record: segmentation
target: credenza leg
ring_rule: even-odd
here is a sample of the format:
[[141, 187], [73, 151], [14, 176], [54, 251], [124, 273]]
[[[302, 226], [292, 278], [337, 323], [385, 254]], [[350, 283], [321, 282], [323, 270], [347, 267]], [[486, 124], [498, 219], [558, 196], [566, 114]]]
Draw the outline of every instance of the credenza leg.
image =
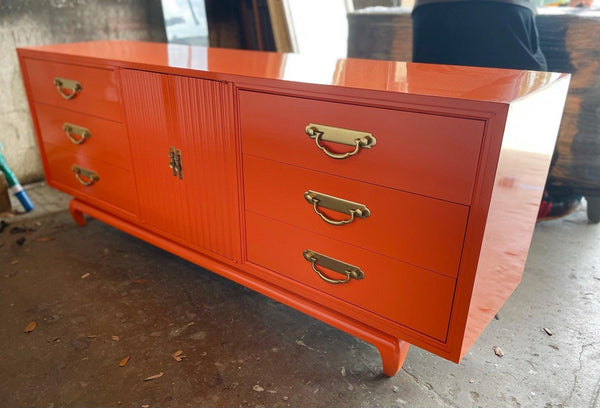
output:
[[393, 339], [395, 340], [382, 342], [375, 345], [379, 351], [382, 361], [384, 374], [389, 377], [393, 377], [401, 368], [405, 360], [410, 344], [404, 341], [397, 339]]
[[72, 217], [77, 224], [81, 226], [85, 226], [86, 225], [86, 221], [83, 212], [82, 212], [78, 209], [77, 208], [77, 203], [74, 199], [70, 201], [69, 208], [70, 213]]

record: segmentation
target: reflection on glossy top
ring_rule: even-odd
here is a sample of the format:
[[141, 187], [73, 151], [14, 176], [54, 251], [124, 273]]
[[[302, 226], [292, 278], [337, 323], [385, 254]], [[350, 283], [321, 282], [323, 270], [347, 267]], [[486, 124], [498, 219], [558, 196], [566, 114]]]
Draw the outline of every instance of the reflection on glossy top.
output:
[[162, 72], [193, 74], [195, 70], [198, 76], [226, 80], [232, 76], [245, 77], [254, 82], [275, 79], [301, 83], [331, 85], [378, 91], [388, 91], [432, 96], [501, 102], [509, 102], [561, 78], [565, 74], [499, 69], [493, 69], [357, 59], [338, 59], [329, 57], [201, 47], [171, 44], [125, 41], [100, 41], [96, 42], [62, 44], [22, 48], [24, 54], [31, 54], [37, 50], [72, 55], [89, 59], [94, 62], [123, 62], [144, 69], [151, 69], [158, 66]]

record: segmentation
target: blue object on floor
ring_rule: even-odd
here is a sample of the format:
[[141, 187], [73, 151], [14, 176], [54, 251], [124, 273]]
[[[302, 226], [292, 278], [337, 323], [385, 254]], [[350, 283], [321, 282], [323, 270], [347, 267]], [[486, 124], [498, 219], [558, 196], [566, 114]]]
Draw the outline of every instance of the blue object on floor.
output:
[[10, 169], [1, 151], [3, 146], [0, 143], [0, 169], [4, 174], [8, 184], [8, 191], [16, 197], [23, 207], [26, 213], [33, 210], [34, 206], [32, 202], [26, 192], [23, 188], [14, 174]]

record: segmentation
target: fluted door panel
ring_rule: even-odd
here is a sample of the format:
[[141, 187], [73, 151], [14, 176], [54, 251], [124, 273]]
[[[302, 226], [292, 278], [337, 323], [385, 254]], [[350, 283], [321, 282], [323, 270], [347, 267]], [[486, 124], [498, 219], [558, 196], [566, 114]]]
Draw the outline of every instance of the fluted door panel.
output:
[[[220, 82], [173, 76], [133, 70], [123, 70], [121, 76], [124, 103], [138, 189], [142, 222], [150, 229], [158, 230], [185, 244], [200, 248], [233, 260], [240, 260], [240, 230], [235, 143], [233, 125], [232, 102], [223, 98], [231, 98], [231, 90]], [[180, 155], [181, 170], [177, 172], [171, 168], [170, 151]]]
[[192, 222], [188, 223], [185, 233], [191, 241], [231, 259], [240, 259], [240, 225], [234, 125], [234, 119], [232, 111], [231, 90], [221, 82], [182, 77], [171, 76], [174, 93], [174, 116], [173, 125], [181, 146], [187, 199], [189, 204], [187, 216]]

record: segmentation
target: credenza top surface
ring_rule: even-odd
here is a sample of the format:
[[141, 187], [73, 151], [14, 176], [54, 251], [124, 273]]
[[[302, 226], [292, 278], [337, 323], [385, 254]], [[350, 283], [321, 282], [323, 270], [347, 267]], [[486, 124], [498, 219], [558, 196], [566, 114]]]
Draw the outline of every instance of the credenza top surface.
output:
[[271, 86], [273, 80], [286, 81], [303, 84], [336, 86], [351, 89], [356, 89], [500, 103], [509, 103], [564, 78], [566, 74], [542, 72], [411, 63], [390, 61], [334, 58], [334, 57], [204, 47], [173, 44], [114, 40], [34, 46], [18, 48], [22, 55], [33, 57], [49, 53], [59, 58], [76, 58], [80, 61], [98, 64], [124, 66], [167, 73], [202, 77], [210, 79], [260, 83]]

